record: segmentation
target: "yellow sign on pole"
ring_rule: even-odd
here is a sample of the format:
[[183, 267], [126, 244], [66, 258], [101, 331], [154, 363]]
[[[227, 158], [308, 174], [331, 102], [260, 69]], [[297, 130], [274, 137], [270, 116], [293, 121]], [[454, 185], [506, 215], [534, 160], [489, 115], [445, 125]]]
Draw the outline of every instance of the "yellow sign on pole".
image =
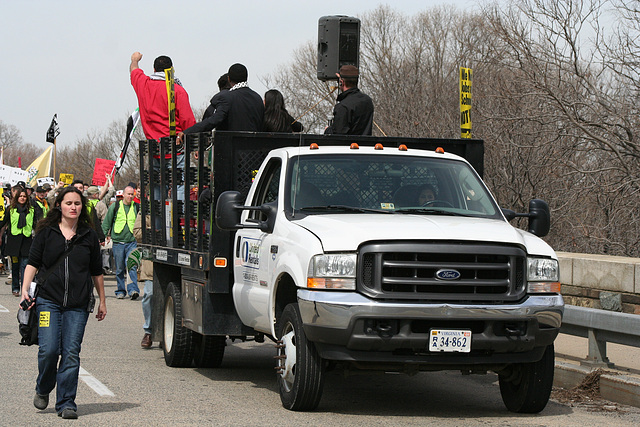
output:
[[60, 174], [60, 178], [59, 180], [63, 182], [67, 185], [69, 185], [73, 182], [74, 176], [73, 174], [68, 174], [62, 173]]
[[460, 114], [461, 136], [463, 138], [471, 138], [472, 123], [470, 114], [471, 110], [472, 90], [472, 68], [466, 68], [460, 67]]
[[164, 70], [165, 74], [166, 87], [167, 91], [168, 104], [169, 120], [169, 128], [170, 134], [168, 135], [172, 137], [176, 136], [176, 119], [175, 114], [176, 110], [175, 101], [175, 89], [174, 68], [172, 67]]

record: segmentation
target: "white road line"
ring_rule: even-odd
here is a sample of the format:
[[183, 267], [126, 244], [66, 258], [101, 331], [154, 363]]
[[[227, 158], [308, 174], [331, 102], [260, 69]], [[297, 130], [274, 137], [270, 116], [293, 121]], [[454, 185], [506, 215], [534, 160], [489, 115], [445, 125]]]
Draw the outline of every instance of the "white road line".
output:
[[100, 396], [115, 396], [106, 386], [81, 367], [79, 369], [79, 378], [83, 381]]
[[9, 312], [9, 310], [1, 305], [0, 306], [0, 312]]

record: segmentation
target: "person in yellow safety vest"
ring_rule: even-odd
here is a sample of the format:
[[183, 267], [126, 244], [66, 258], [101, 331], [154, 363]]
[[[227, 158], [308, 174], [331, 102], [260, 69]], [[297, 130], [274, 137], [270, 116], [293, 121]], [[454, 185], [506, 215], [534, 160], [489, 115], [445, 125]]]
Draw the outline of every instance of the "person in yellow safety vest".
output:
[[7, 228], [8, 229], [6, 246], [4, 251], [6, 256], [12, 256], [12, 291], [14, 296], [20, 296], [21, 280], [27, 263], [32, 240], [32, 236], [36, 221], [36, 216], [27, 192], [26, 188], [19, 188], [16, 193], [0, 224], [0, 239]]
[[[0, 221], [4, 220], [5, 208], [5, 197], [4, 193], [6, 187], [2, 187], [4, 188], [0, 188]], [[3, 274], [6, 272], [6, 268], [4, 264], [4, 253], [3, 249], [4, 243], [0, 238], [0, 273]], [[9, 187], [10, 190], [10, 186], [8, 183]]]
[[116, 276], [117, 288], [115, 292], [117, 298], [122, 299], [126, 297], [127, 291], [132, 300], [138, 299], [140, 292], [137, 281], [137, 270], [135, 267], [127, 272], [132, 282], [125, 287], [127, 267], [127, 259], [130, 253], [137, 248], [136, 240], [133, 234], [136, 216], [139, 210], [139, 205], [133, 202], [135, 191], [133, 187], [127, 186], [123, 192], [123, 199], [118, 201], [110, 206], [106, 216], [102, 224], [102, 230], [105, 236], [110, 234], [113, 242], [112, 250], [116, 267]]
[[106, 193], [106, 188], [104, 192], [100, 192], [97, 186], [91, 186], [87, 189], [86, 194], [87, 200], [86, 207], [93, 224], [95, 230], [96, 230], [101, 245], [104, 246], [105, 240], [105, 235], [102, 230], [101, 224], [96, 207], [97, 204], [100, 200], [99, 194], [102, 195]]
[[33, 197], [33, 206], [35, 210], [36, 218], [36, 222], [45, 217], [49, 210], [49, 205], [46, 199], [46, 191], [43, 186], [36, 186], [35, 197]]
[[[114, 196], [116, 191], [111, 180], [111, 174], [105, 174], [106, 182], [99, 190], [97, 186], [90, 186], [87, 190], [87, 195], [88, 201], [92, 204], [101, 225], [104, 220], [108, 211], [111, 197]], [[112, 265], [111, 258], [112, 249], [107, 239], [105, 246], [104, 244], [101, 249], [103, 265], [104, 274], [111, 274]], [[100, 225], [99, 234], [104, 234]]]

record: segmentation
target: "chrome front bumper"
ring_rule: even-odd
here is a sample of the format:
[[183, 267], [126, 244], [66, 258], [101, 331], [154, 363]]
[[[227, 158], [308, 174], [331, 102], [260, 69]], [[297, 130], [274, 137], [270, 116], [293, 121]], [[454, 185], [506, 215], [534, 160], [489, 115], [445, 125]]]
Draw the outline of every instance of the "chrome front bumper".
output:
[[[357, 359], [353, 352], [388, 352], [430, 356], [426, 349], [430, 329], [472, 329], [472, 355], [451, 354], [452, 358], [441, 357], [448, 360], [464, 357], [471, 361], [474, 354], [484, 361], [491, 360], [494, 353], [506, 354], [530, 352], [537, 348], [536, 355], [553, 342], [560, 328], [564, 306], [561, 295], [531, 295], [521, 304], [501, 305], [405, 303], [378, 301], [353, 292], [312, 291], [300, 288], [297, 294], [302, 319], [307, 337], [316, 344], [323, 357], [334, 359]], [[344, 349], [345, 355], [339, 355]]]

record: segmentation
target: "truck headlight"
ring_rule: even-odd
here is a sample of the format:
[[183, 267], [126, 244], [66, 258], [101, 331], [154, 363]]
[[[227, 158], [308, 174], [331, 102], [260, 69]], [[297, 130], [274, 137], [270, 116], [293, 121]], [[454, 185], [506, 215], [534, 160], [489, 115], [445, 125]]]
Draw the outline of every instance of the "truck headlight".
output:
[[527, 288], [527, 293], [560, 293], [561, 285], [559, 281], [559, 268], [558, 261], [554, 259], [529, 257], [527, 260], [527, 277], [528, 281]]
[[309, 263], [307, 283], [307, 288], [322, 289], [329, 289], [352, 290], [356, 290], [356, 254], [324, 254], [314, 256]]

